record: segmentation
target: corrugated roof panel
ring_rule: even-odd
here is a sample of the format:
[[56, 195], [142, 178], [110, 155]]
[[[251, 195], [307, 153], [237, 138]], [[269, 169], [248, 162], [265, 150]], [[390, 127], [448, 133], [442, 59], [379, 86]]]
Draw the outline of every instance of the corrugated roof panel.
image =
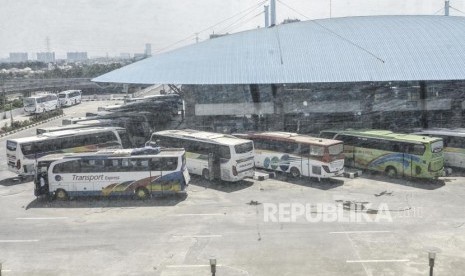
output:
[[290, 83], [325, 82], [396, 81], [465, 79], [465, 17], [429, 16], [370, 16], [368, 17], [349, 17], [300, 22], [275, 26], [271, 28], [253, 30], [225, 36], [209, 40], [152, 57], [124, 67], [94, 79], [98, 82], [134, 83], [209, 84]]

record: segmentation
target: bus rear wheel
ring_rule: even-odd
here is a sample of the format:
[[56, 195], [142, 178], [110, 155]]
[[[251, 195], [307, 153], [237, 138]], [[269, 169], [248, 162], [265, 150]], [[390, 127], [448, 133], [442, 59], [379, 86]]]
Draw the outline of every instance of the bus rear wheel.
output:
[[63, 189], [59, 189], [57, 190], [56, 190], [55, 194], [55, 198], [58, 200], [68, 200], [68, 196], [67, 192]]
[[393, 178], [396, 177], [397, 177], [397, 171], [394, 167], [390, 166], [386, 168], [385, 172], [388, 176]]
[[149, 197], [149, 193], [147, 189], [142, 187], [138, 188], [137, 188], [135, 192], [136, 197], [141, 200], [146, 199]]
[[202, 177], [206, 180], [210, 180], [210, 174], [208, 169], [204, 169], [202, 172]]
[[297, 167], [293, 167], [290, 169], [290, 173], [293, 178], [296, 178], [300, 177], [301, 174], [300, 173], [299, 169], [295, 168]]

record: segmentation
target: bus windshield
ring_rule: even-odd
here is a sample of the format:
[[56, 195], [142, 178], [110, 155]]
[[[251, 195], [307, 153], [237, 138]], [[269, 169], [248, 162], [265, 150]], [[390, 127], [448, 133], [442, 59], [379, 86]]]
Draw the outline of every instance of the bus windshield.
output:
[[235, 147], [234, 147], [237, 154], [240, 154], [252, 151], [253, 149], [253, 143], [251, 142], [246, 142], [248, 143], [238, 144], [240, 145], [235, 145]]
[[440, 141], [432, 142], [431, 145], [431, 151], [434, 153], [442, 152], [443, 148], [443, 142], [441, 139]]
[[8, 140], [7, 142], [7, 146], [6, 146], [8, 150], [12, 151], [16, 151], [17, 146], [17, 142], [12, 141]]
[[341, 143], [339, 144], [333, 145], [328, 147], [329, 151], [329, 154], [332, 156], [336, 156], [342, 153], [343, 151], [343, 144]]
[[35, 106], [36, 102], [34, 98], [25, 98], [23, 101], [24, 106]]
[[310, 146], [310, 155], [313, 156], [323, 156], [324, 154], [324, 148], [323, 146], [311, 145]]
[[66, 98], [66, 94], [58, 94], [58, 98], [62, 99], [65, 98]]

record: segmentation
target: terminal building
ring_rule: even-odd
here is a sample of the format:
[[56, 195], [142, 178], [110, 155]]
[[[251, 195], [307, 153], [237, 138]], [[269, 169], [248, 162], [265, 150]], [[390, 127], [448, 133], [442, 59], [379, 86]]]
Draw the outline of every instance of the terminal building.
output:
[[365, 16], [295, 22], [223, 36], [159, 55], [98, 77], [95, 81], [106, 82], [183, 85], [180, 92], [185, 102], [186, 127], [225, 132], [244, 130], [283, 130], [304, 133], [317, 133], [323, 129], [336, 128], [373, 128], [400, 131], [418, 128], [441, 127], [464, 127], [465, 111], [465, 47], [465, 19], [461, 17], [439, 16]]

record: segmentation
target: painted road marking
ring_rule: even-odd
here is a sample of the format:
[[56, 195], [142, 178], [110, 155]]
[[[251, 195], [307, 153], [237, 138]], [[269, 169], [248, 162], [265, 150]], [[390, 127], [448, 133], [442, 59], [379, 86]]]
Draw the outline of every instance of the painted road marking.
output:
[[40, 240], [0, 240], [0, 243], [15, 243], [30, 242], [37, 242]]
[[389, 262], [408, 262], [411, 260], [407, 259], [401, 259], [397, 260], [346, 260], [346, 263], [372, 263]]
[[68, 217], [22, 217], [18, 218], [15, 219], [19, 220], [53, 220], [68, 219]]
[[222, 237], [222, 235], [173, 235], [173, 237], [188, 238], [207, 238]]
[[[210, 265], [208, 264], [199, 264], [195, 265], [167, 265], [166, 268], [182, 268], [199, 267], [210, 267]], [[216, 267], [220, 267], [223, 265], [216, 265]]]
[[392, 231], [342, 231], [340, 232], [328, 232], [331, 234], [354, 234], [361, 233], [359, 234], [368, 233], [388, 233]]
[[174, 214], [170, 216], [224, 216], [224, 214], [222, 213], [209, 213], [201, 214], [198, 213], [194, 214]]

